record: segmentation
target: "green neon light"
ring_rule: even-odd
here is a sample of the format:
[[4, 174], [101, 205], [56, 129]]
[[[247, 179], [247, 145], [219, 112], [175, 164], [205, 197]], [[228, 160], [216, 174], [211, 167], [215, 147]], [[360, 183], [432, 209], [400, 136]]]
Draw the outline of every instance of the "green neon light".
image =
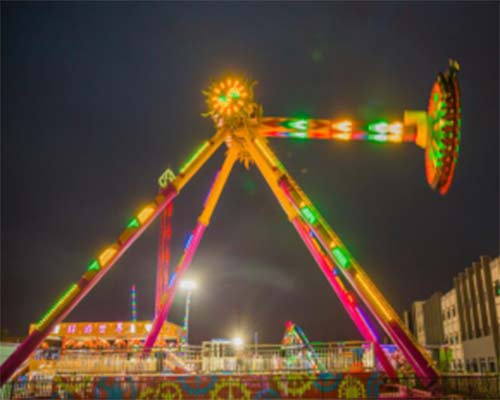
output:
[[180, 169], [180, 173], [184, 173], [184, 172], [200, 154], [209, 146], [209, 142], [207, 141], [203, 143], [203, 144], [188, 160]]
[[370, 141], [382, 143], [383, 142], [387, 142], [387, 136], [384, 134], [373, 134], [367, 136], [368, 140]]
[[48, 311], [40, 320], [37, 324], [37, 328], [41, 326], [51, 317], [52, 313], [72, 295], [75, 291], [79, 290], [79, 286], [77, 284], [73, 284], [59, 299]]
[[287, 128], [290, 129], [295, 129], [302, 132], [303, 131], [307, 131], [308, 127], [309, 121], [308, 119], [297, 119], [295, 120], [289, 120], [285, 121], [282, 125]]
[[98, 261], [94, 259], [88, 267], [87, 271], [98, 271], [100, 270], [100, 266]]
[[306, 220], [308, 222], [311, 224], [315, 224], [316, 223], [318, 218], [317, 217], [315, 213], [313, 212], [309, 206], [305, 206], [301, 208], [300, 211], [302, 215]]
[[436, 91], [436, 93], [434, 93], [434, 102], [436, 102], [436, 104], [439, 100], [439, 95]]
[[237, 99], [240, 98], [240, 94], [239, 91], [233, 88], [229, 93], [229, 94], [233, 99]]
[[307, 138], [307, 132], [294, 132], [289, 134], [289, 137], [294, 138]]
[[344, 250], [339, 247], [336, 247], [332, 249], [332, 254], [340, 266], [344, 269], [348, 268], [350, 262], [349, 258], [347, 254], [345, 254]]
[[442, 165], [442, 161], [440, 161], [441, 153], [435, 149], [433, 148], [431, 148], [429, 153], [431, 161], [435, 167], [439, 167]]
[[140, 227], [140, 224], [138, 220], [134, 217], [135, 218], [131, 219], [127, 225], [127, 228], [136, 228]]
[[368, 125], [368, 131], [375, 133], [382, 134], [387, 134], [389, 129], [388, 121], [382, 120]]
[[226, 95], [220, 95], [219, 98], [220, 101], [224, 103], [227, 103], [228, 99]]

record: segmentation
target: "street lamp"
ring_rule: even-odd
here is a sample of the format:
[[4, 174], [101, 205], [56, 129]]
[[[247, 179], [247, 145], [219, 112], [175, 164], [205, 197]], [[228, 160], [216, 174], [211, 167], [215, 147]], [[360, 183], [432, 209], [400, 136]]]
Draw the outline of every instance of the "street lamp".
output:
[[243, 345], [244, 343], [242, 338], [240, 337], [234, 337], [232, 341], [235, 348], [240, 349]]
[[189, 280], [182, 280], [180, 283], [180, 288], [187, 291], [185, 309], [185, 314], [184, 318], [183, 327], [185, 334], [181, 339], [182, 345], [187, 345], [188, 339], [188, 332], [189, 312], [191, 299], [192, 291], [197, 288], [196, 282]]

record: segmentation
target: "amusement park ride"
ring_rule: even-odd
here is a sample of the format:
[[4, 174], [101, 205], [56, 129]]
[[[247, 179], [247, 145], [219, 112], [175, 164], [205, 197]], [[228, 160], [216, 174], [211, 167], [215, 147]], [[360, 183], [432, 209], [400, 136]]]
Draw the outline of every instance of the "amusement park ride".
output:
[[[5, 383], [52, 331], [92, 289], [154, 220], [161, 214], [161, 230], [155, 317], [143, 348], [144, 353], [149, 354], [165, 322], [181, 278], [189, 267], [234, 164], [240, 161], [247, 169], [255, 165], [262, 174], [289, 220], [296, 230], [364, 339], [372, 344], [379, 364], [388, 376], [395, 377], [396, 373], [380, 344], [379, 337], [368, 319], [368, 315], [372, 316], [400, 350], [417, 375], [425, 385], [430, 386], [438, 379], [438, 372], [425, 352], [416, 342], [389, 303], [303, 191], [281, 163], [268, 143], [268, 138], [290, 138], [377, 142], [390, 144], [410, 142], [424, 149], [426, 177], [430, 187], [442, 195], [446, 194], [452, 181], [459, 151], [461, 122], [460, 93], [457, 77], [458, 63], [450, 61], [449, 70], [439, 74], [431, 90], [427, 111], [405, 111], [402, 122], [379, 121], [366, 125], [347, 120], [265, 117], [259, 104], [254, 101], [253, 94], [254, 83], [242, 78], [230, 77], [212, 84], [205, 93], [208, 113], [215, 125], [216, 132], [209, 140], [205, 141], [174, 177], [170, 170], [160, 178], [160, 191], [154, 199], [135, 214], [117, 239], [90, 262], [85, 272], [57, 301], [38, 322], [29, 335], [1, 367], [1, 383]], [[197, 222], [185, 245], [182, 256], [172, 275], [168, 275], [168, 244], [171, 234], [170, 222], [173, 200], [190, 180], [223, 143], [226, 147], [225, 161], [216, 175]], [[301, 339], [300, 331], [295, 328], [292, 333]]]
[[282, 346], [285, 348], [291, 345], [297, 345], [301, 348], [305, 350], [306, 356], [311, 365], [311, 369], [315, 372], [326, 372], [325, 368], [322, 364], [313, 347], [301, 327], [295, 324], [291, 321], [286, 321], [285, 332], [282, 342]]

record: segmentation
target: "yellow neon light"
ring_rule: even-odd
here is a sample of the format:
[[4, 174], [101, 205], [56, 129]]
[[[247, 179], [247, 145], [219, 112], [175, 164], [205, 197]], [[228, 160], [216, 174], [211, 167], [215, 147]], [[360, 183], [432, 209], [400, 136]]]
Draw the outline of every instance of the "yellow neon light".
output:
[[267, 160], [271, 165], [271, 166], [275, 166], [274, 158], [269, 153], [266, 148], [264, 148], [262, 144], [257, 140], [255, 140], [255, 143], [259, 149], [265, 156]]
[[351, 138], [351, 133], [335, 133], [337, 134], [333, 134], [333, 138], [339, 140], [349, 141]]
[[397, 135], [401, 135], [403, 131], [403, 125], [402, 123], [398, 121], [398, 122], [391, 123], [388, 128], [388, 132]]
[[371, 299], [374, 301], [377, 306], [377, 307], [383, 314], [387, 321], [391, 321], [392, 317], [381, 302], [377, 295], [373, 293], [372, 292], [368, 284], [364, 281], [363, 277], [359, 275], [359, 271], [356, 277], [356, 278], [363, 287], [365, 292], [370, 295]]
[[[311, 240], [311, 241], [313, 245], [316, 249], [318, 252], [323, 253], [321, 245], [314, 239]], [[326, 260], [328, 260], [327, 258]]]
[[55, 315], [59, 313], [61, 309], [65, 308], [68, 303], [80, 292], [80, 288], [77, 284], [73, 284], [58, 300], [49, 310], [36, 325], [37, 330], [41, 331], [53, 320]]
[[100, 254], [98, 258], [99, 260], [99, 264], [103, 267], [108, 263], [117, 252], [118, 251], [117, 247], [114, 245], [107, 248]]
[[349, 120], [345, 120], [337, 123], [333, 123], [332, 126], [333, 129], [339, 131], [346, 133], [348, 133], [352, 132], [352, 122]]
[[345, 287], [343, 283], [337, 275], [335, 278], [335, 279], [339, 285], [342, 289], [344, 291], [346, 291]]
[[145, 207], [137, 214], [137, 218], [141, 224], [141, 225], [145, 223], [151, 216], [154, 212], [155, 210], [155, 206], [150, 204]]

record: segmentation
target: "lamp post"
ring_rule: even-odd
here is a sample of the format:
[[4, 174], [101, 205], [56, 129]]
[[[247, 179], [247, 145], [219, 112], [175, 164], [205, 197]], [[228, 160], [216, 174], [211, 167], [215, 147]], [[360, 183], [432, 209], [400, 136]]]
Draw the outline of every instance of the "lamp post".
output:
[[181, 339], [181, 348], [188, 344], [188, 333], [189, 315], [191, 298], [193, 290], [196, 289], [197, 285], [196, 282], [188, 280], [184, 280], [180, 282], [180, 288], [187, 291], [185, 307], [185, 313], [183, 325], [184, 333], [183, 337]]

